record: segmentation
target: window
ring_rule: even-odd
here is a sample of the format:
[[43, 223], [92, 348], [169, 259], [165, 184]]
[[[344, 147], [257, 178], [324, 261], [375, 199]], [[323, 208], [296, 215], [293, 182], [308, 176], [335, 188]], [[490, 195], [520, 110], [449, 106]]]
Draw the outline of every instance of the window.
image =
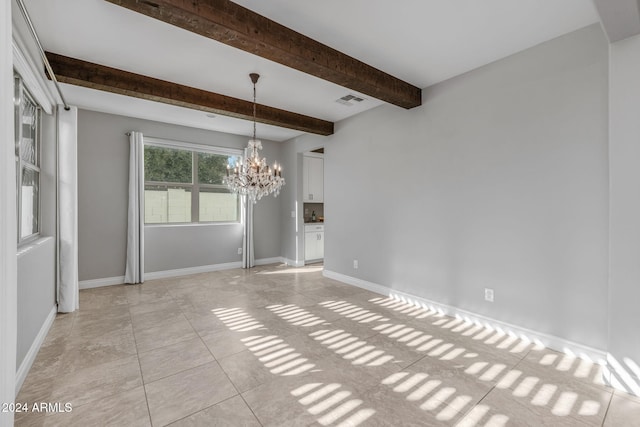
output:
[[146, 144], [144, 152], [145, 182], [145, 224], [152, 224], [222, 222], [239, 222], [240, 214], [239, 197], [235, 194], [230, 193], [223, 181], [228, 165], [235, 163], [237, 156], [203, 148], [203, 152], [196, 149], [183, 149], [178, 147]]
[[40, 231], [40, 108], [26, 89], [20, 77], [16, 75], [14, 88], [15, 122], [15, 150], [17, 181], [17, 204], [18, 238], [19, 243], [35, 238]]

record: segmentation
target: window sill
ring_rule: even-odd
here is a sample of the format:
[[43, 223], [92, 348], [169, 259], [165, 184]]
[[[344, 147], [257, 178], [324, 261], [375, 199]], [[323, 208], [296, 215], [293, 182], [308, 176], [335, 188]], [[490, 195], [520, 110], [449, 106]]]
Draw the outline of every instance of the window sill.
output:
[[20, 257], [32, 251], [46, 243], [51, 240], [55, 238], [51, 236], [41, 236], [33, 240], [32, 240], [19, 246], [17, 252], [17, 256]]
[[192, 227], [225, 226], [240, 226], [243, 224], [240, 222], [212, 222], [208, 223], [180, 223], [158, 224], [145, 224], [145, 228], [158, 228], [179, 227]]

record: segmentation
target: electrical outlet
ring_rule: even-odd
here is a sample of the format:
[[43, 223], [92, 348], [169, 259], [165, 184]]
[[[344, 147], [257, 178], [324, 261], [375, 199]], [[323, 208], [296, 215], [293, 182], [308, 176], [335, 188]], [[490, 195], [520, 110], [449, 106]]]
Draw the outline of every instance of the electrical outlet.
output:
[[485, 301], [492, 302], [494, 302], [494, 290], [490, 288], [485, 288], [484, 291], [484, 297]]
[[353, 261], [353, 267], [354, 269], [358, 269], [358, 260], [356, 259], [354, 260]]
[[239, 254], [237, 255], [242, 255], [243, 251], [243, 248], [241, 247], [239, 247], [237, 253]]

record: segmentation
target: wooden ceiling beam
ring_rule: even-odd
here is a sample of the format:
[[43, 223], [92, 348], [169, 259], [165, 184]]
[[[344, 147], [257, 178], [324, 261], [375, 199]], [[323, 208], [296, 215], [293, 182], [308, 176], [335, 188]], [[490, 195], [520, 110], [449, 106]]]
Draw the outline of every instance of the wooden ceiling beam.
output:
[[347, 88], [407, 109], [421, 105], [421, 89], [336, 50], [228, 0], [106, 0], [112, 3], [256, 55]]
[[[149, 100], [247, 120], [253, 120], [253, 106], [252, 102], [141, 75], [52, 53], [47, 51], [46, 55], [57, 78], [61, 82]], [[335, 125], [331, 122], [263, 105], [256, 104], [256, 122], [322, 135], [332, 135]]]

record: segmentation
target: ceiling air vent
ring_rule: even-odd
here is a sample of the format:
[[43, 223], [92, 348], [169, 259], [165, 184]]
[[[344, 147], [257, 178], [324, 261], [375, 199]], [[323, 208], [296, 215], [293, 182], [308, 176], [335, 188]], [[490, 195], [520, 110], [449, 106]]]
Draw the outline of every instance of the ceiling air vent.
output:
[[336, 100], [336, 102], [347, 106], [351, 106], [361, 102], [365, 100], [364, 99], [358, 96], [352, 94], [348, 94]]

